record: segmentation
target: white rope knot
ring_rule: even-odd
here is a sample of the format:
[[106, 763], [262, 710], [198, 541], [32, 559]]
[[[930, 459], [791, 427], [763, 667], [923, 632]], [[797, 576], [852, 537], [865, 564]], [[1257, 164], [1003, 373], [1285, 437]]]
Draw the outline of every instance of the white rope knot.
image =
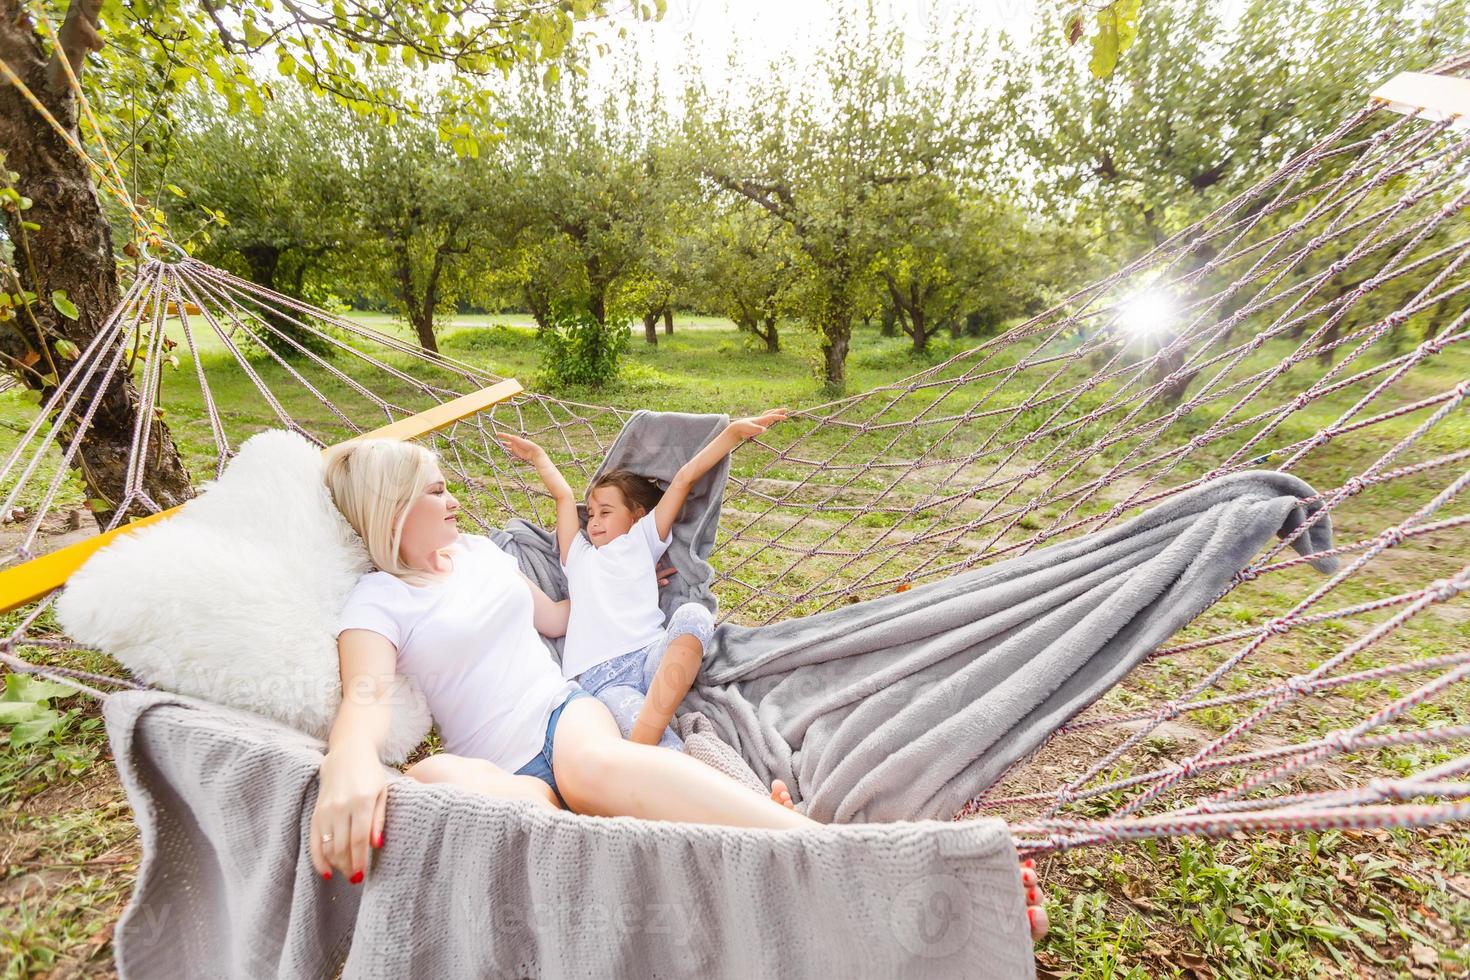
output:
[[1043, 468], [1039, 465], [1034, 465], [1025, 472], [1024, 480], [1031, 480], [1036, 478], [1042, 474]]
[[1205, 434], [1201, 434], [1194, 437], [1190, 440], [1188, 445], [1192, 451], [1199, 450], [1206, 446], [1209, 440]]
[[1035, 547], [1043, 543], [1047, 537], [1046, 533], [1044, 532], [1038, 532], [1029, 539], [1028, 547]]
[[1463, 586], [1453, 579], [1441, 579], [1430, 584], [1426, 589], [1426, 593], [1432, 596], [1437, 601], [1446, 601], [1458, 595], [1462, 590]]
[[1293, 399], [1290, 404], [1291, 412], [1299, 411], [1310, 403], [1311, 399], [1309, 395], [1305, 393], [1301, 393]]
[[1252, 581], [1258, 577], [1259, 573], [1254, 567], [1249, 567], [1240, 570], [1234, 578], [1239, 582], [1244, 583]]
[[1061, 787], [1056, 794], [1056, 806], [1060, 807], [1072, 802], [1076, 799], [1076, 795], [1067, 787]]
[[1273, 635], [1283, 635], [1290, 631], [1292, 627], [1291, 621], [1283, 617], [1277, 617], [1267, 622], [1264, 627], [1266, 632]]
[[1171, 720], [1176, 717], [1181, 713], [1181, 708], [1180, 703], [1176, 700], [1170, 700], [1161, 705], [1154, 715], [1153, 721], [1160, 723]]
[[1351, 263], [1348, 259], [1340, 259], [1330, 264], [1327, 270], [1327, 275], [1338, 275], [1347, 269]]
[[1353, 738], [1350, 733], [1340, 729], [1327, 733], [1322, 739], [1323, 747], [1339, 752], [1345, 752], [1352, 749]]
[[1379, 537], [1386, 547], [1394, 547], [1401, 543], [1405, 540], [1405, 536], [1402, 530], [1397, 527], [1387, 528]]
[[1388, 799], [1401, 801], [1406, 798], [1396, 782], [1380, 777], [1376, 777], [1367, 781], [1362, 789], [1370, 795], [1370, 799]]
[[1462, 398], [1470, 395], [1470, 380], [1466, 380], [1458, 384], [1454, 389], [1457, 397]]
[[1342, 490], [1345, 495], [1349, 496], [1353, 496], [1361, 493], [1366, 486], [1365, 482], [1359, 477], [1352, 477], [1343, 484]]
[[1299, 696], [1307, 696], [1314, 692], [1315, 686], [1312, 682], [1301, 676], [1296, 676], [1289, 679], [1285, 685], [1292, 694]]

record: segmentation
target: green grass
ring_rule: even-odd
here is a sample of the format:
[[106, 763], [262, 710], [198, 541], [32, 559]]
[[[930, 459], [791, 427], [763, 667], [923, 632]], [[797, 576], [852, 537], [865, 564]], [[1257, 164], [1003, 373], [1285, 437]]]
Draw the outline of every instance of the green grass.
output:
[[[1187, 841], [1079, 850], [1041, 862], [1054, 930], [1038, 950], [1042, 969], [1059, 976], [1431, 975], [1464, 971], [1470, 922], [1470, 845], [1461, 829], [1443, 828], [1416, 834], [1328, 834], [1205, 843]], [[929, 368], [941, 385], [908, 392], [891, 407], [882, 395], [854, 404], [838, 418], [870, 425], [864, 432], [795, 419], [773, 431], [769, 444], [818, 463], [812, 467], [753, 445], [737, 453], [724, 530], [714, 564], [740, 573], [719, 585], [722, 603], [746, 622], [823, 607], [847, 596], [801, 598], [809, 590], [850, 589], [853, 596], [882, 594], [893, 577], [976, 554], [1001, 526], [983, 528], [956, 541], [911, 544], [859, 558], [805, 557], [760, 546], [774, 537], [799, 549], [853, 550], [1010, 508], [1045, 487], [1046, 478], [1026, 481], [1006, 502], [998, 489], [945, 505], [933, 497], [1018, 472], [1058, 445], [1063, 453], [1107, 434], [1123, 412], [1028, 448], [1011, 461], [1005, 453], [959, 468], [939, 462], [913, 469], [841, 471], [827, 463], [964, 457], [1045, 423], [1053, 407], [1020, 408], [1049, 370], [1032, 369], [999, 391], [993, 379], [963, 380], [974, 359], [937, 367], [970, 342], [938, 338], [928, 355], [913, 356], [905, 340], [858, 329], [848, 363], [848, 392], [863, 392]], [[111, 971], [107, 932], [128, 892], [138, 847], [94, 707], [74, 697], [57, 734], [30, 747], [0, 746], [0, 821], [5, 859], [0, 878], [0, 942], [5, 976], [102, 975]], [[726, 322], [696, 317], [650, 348], [635, 331], [620, 379], [605, 389], [556, 392], [571, 402], [748, 415], [777, 404], [798, 408], [824, 403], [813, 334], [787, 326], [778, 355], [763, 354]], [[1333, 592], [1326, 609], [1414, 588], [1461, 567], [1470, 537], [1460, 532], [1406, 541]], [[462, 317], [440, 334], [444, 353], [538, 390], [539, 358], [533, 329], [524, 317]], [[1269, 684], [1314, 667], [1396, 609], [1288, 633], [1220, 683], [1226, 692]], [[1290, 609], [1324, 580], [1299, 567], [1234, 591], [1181, 632], [1178, 643], [1262, 623]], [[1047, 504], [995, 539], [999, 549], [1055, 524], [1101, 513], [1152, 474], [1163, 488], [1198, 476], [1245, 441], [1238, 433], [1168, 470], [1153, 466], [1086, 501]], [[1353, 684], [1260, 728], [1254, 744], [1318, 736], [1405, 692], [1423, 678]], [[216, 456], [205, 400], [189, 356], [166, 370], [166, 419], [197, 482], [213, 476]], [[221, 343], [204, 339], [199, 354], [233, 447], [250, 433], [281, 424]], [[1370, 536], [1422, 504], [1452, 476], [1443, 469], [1364, 491], [1334, 517], [1339, 542]], [[1138, 710], [1178, 693], [1240, 642], [1155, 662], [1134, 672], [1101, 701], [1098, 711]], [[1462, 650], [1470, 639], [1463, 596], [1448, 609], [1433, 609], [1343, 669]], [[1315, 449], [1297, 470], [1319, 488], [1340, 484], [1429, 415], [1420, 412]], [[1206, 432], [1234, 399], [1211, 401], [1177, 422], [1165, 436], [1132, 435], [1067, 477], [1063, 490]], [[1227, 729], [1251, 708], [1237, 704], [1190, 717], [1119, 762], [1116, 776], [1155, 767]], [[328, 439], [351, 431], [277, 364], [257, 352], [250, 361], [292, 419]], [[1291, 415], [1261, 448], [1284, 447], [1330, 424], [1375, 382], [1369, 381]], [[1453, 348], [1405, 379], [1385, 407], [1444, 391], [1470, 374], [1465, 352]], [[1349, 777], [1402, 774], [1468, 750], [1464, 745], [1388, 749], [1354, 761]], [[1057, 740], [1029, 771], [1050, 786], [1078, 771], [1110, 744], [1100, 736]], [[1439, 426], [1400, 462], [1418, 461], [1470, 445], [1470, 413], [1462, 411]], [[358, 364], [349, 368], [383, 398], [410, 409], [428, 402], [413, 384]], [[384, 416], [345, 383], [315, 371], [313, 381], [354, 420], [375, 425]], [[36, 407], [13, 391], [0, 395], [0, 450], [10, 451]], [[1404, 726], [1470, 719], [1462, 696], [1418, 708]], [[1271, 385], [1260, 404], [1286, 401], [1322, 373], [1313, 361]], [[1275, 364], [1295, 346], [1283, 339], [1267, 344], [1230, 373], [1232, 381]], [[418, 378], [462, 388], [464, 383], [402, 355], [383, 353], [383, 361]], [[983, 402], [986, 409], [1018, 408], [1018, 417], [994, 416], [959, 425], [921, 424]], [[1062, 418], [1076, 418], [1103, 405], [1110, 388], [1084, 392]], [[81, 507], [85, 495], [74, 475], [62, 473], [59, 498], [65, 507]], [[497, 497], [457, 487], [497, 522], [505, 513]], [[1078, 805], [1074, 813], [1103, 815], [1125, 798], [1115, 793]], [[1054, 389], [1088, 377], [1098, 366], [1087, 359], [1067, 367]], [[407, 339], [409, 332], [386, 316], [360, 315], [359, 321]], [[98, 654], [72, 653], [67, 663], [106, 672], [110, 665]], [[766, 508], [756, 490], [822, 509]], [[986, 369], [1014, 367], [1028, 347], [1000, 352]], [[546, 518], [545, 506], [523, 493], [512, 504]], [[614, 417], [594, 421], [604, 444], [617, 429]], [[40, 461], [43, 481], [59, 471], [54, 454]], [[40, 495], [33, 481], [18, 504], [33, 507]], [[766, 585], [768, 594], [755, 595], [734, 579]], [[918, 421], [911, 430], [884, 430], [886, 423]], [[742, 539], [728, 533], [754, 520]], [[1041, 355], [1065, 352], [1066, 340]]]

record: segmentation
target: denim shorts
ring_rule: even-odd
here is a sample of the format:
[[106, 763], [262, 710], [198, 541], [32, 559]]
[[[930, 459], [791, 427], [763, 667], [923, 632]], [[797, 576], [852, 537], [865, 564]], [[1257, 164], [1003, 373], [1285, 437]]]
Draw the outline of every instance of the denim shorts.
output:
[[529, 762], [516, 771], [516, 775], [529, 775], [541, 779], [549, 785], [561, 805], [566, 808], [566, 803], [559, 792], [552, 768], [554, 737], [563, 709], [574, 700], [578, 698], [592, 696], [580, 687], [568, 695], [565, 700], [551, 713], [548, 721], [543, 749]]

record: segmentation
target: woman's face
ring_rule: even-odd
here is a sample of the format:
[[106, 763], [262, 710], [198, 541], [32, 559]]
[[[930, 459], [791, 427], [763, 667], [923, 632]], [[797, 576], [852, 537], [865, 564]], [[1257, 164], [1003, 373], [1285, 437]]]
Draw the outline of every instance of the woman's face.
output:
[[400, 557], [407, 565], [423, 568], [426, 557], [452, 544], [458, 536], [457, 521], [458, 501], [448, 490], [442, 474], [436, 464], [430, 478], [407, 508], [400, 545]]
[[599, 547], [627, 533], [635, 522], [646, 513], [642, 507], [630, 508], [621, 490], [614, 486], [601, 486], [589, 495], [587, 502], [588, 517], [587, 530], [588, 537], [593, 545]]

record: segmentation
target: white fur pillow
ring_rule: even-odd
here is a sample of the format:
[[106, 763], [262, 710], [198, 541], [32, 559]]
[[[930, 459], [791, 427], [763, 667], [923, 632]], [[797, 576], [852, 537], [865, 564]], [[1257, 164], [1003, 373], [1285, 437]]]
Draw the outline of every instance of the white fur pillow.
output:
[[[327, 736], [341, 698], [334, 623], [356, 580], [372, 567], [361, 540], [336, 509], [323, 482], [320, 450], [295, 432], [269, 431], [248, 438], [222, 475], [172, 518], [123, 536], [93, 556], [72, 577], [55, 607], [59, 622], [73, 639], [108, 653], [149, 685], [262, 714], [323, 739]], [[383, 760], [397, 765], [419, 745], [431, 725], [427, 706], [417, 688], [401, 683]]]

